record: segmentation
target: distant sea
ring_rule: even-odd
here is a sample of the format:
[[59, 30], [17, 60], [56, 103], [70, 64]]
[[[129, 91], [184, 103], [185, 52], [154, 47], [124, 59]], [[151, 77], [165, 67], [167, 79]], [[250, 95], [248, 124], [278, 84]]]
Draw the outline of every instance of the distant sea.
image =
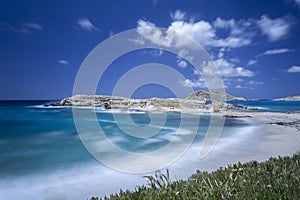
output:
[[[71, 108], [65, 107], [47, 108], [42, 106], [47, 101], [0, 101], [0, 199], [85, 199], [96, 196], [108, 194], [112, 192], [118, 192], [120, 188], [134, 189], [137, 184], [145, 184], [146, 180], [139, 174], [135, 175], [123, 173], [107, 168], [89, 154], [79, 139], [73, 120]], [[107, 132], [107, 137], [119, 147], [129, 151], [140, 152], [149, 152], [168, 144], [172, 138], [171, 136], [180, 123], [180, 113], [169, 113], [165, 125], [166, 129], [149, 141], [136, 139], [128, 136], [120, 130], [115, 122], [111, 112], [89, 108], [85, 112], [96, 112], [99, 123]], [[221, 138], [228, 144], [236, 142], [245, 137], [246, 133], [253, 130], [258, 125], [246, 119], [226, 119]], [[245, 101], [235, 101], [231, 103], [256, 107], [261, 111], [287, 112], [300, 109], [300, 102]], [[194, 171], [185, 171], [186, 167], [194, 162], [195, 156], [191, 153], [186, 153], [183, 160], [169, 167], [180, 177], [185, 178]], [[207, 130], [210, 119], [210, 115], [203, 115], [200, 119], [198, 132], [193, 145], [199, 146], [203, 139]], [[132, 112], [131, 116], [137, 124], [149, 124], [149, 113], [138, 113]], [[225, 145], [222, 151], [227, 151]], [[123, 113], [113, 113], [121, 115]]]

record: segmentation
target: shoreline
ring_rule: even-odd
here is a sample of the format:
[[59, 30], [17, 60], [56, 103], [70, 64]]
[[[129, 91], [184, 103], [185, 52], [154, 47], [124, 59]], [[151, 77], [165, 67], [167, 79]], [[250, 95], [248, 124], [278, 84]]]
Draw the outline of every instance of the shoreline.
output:
[[[215, 147], [204, 159], [201, 159], [197, 156], [199, 151], [199, 146], [193, 145], [189, 148], [185, 154], [174, 163], [167, 167], [160, 170], [163, 174], [167, 168], [170, 172], [171, 178], [173, 181], [177, 179], [187, 180], [192, 174], [196, 173], [197, 170], [210, 172], [218, 170], [220, 168], [240, 162], [245, 163], [252, 161], [262, 162], [267, 160], [272, 157], [285, 156], [292, 156], [300, 151], [300, 131], [295, 127], [283, 126], [269, 123], [272, 118], [267, 118], [267, 120], [262, 120], [263, 116], [268, 116], [268, 114], [259, 115], [257, 119], [253, 118], [247, 119], [242, 118], [238, 120], [246, 120], [249, 122], [254, 122], [253, 126], [248, 126], [241, 128], [237, 128], [234, 134], [228, 137], [221, 138]], [[99, 192], [100, 197], [108, 196], [118, 192], [116, 189], [114, 192]], [[126, 189], [132, 190], [136, 185], [128, 185], [118, 189], [127, 190]], [[239, 139], [228, 144], [228, 139], [234, 139], [237, 138]], [[147, 174], [148, 175], [153, 175], [153, 173]], [[250, 116], [254, 117], [256, 114]], [[278, 119], [282, 119], [279, 116]], [[144, 186], [146, 183], [145, 179]]]

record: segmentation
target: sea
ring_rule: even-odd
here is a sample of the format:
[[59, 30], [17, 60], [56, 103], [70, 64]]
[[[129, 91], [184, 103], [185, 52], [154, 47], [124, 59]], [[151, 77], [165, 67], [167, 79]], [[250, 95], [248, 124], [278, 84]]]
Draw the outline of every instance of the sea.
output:
[[[218, 140], [211, 152], [204, 158], [198, 158], [199, 150], [205, 139], [213, 118], [208, 114], [203, 113], [198, 115], [186, 114], [188, 123], [181, 125], [182, 115], [176, 112], [151, 114], [146, 112], [133, 111], [125, 112], [118, 110], [112, 110], [108, 111], [100, 108], [79, 108], [84, 114], [80, 120], [97, 122], [104, 132], [106, 137], [115, 147], [134, 154], [145, 154], [157, 151], [170, 144], [177, 136], [179, 127], [180, 129], [178, 144], [186, 142], [185, 138], [188, 133], [193, 132], [194, 136], [190, 146], [176, 159], [152, 171], [134, 173], [111, 166], [97, 157], [85, 145], [78, 131], [71, 107], [43, 107], [48, 101], [0, 101], [0, 199], [88, 199], [94, 196], [101, 197], [123, 190], [134, 190], [137, 185], [147, 184], [147, 180], [142, 176], [155, 174], [158, 170], [163, 173], [166, 169], [170, 170], [172, 179], [186, 179], [198, 169], [208, 171], [213, 170], [226, 161], [226, 157], [235, 154], [229, 146], [236, 145], [242, 150], [246, 144], [250, 147], [257, 141], [250, 138], [257, 133], [256, 129], [262, 125], [258, 122], [248, 119], [222, 119], [221, 115], [219, 120], [224, 120]], [[300, 102], [266, 101], [231, 101], [234, 104], [257, 107], [259, 112], [288, 112], [300, 110]], [[164, 118], [165, 122], [156, 135], [153, 135], [149, 138], [138, 138], [128, 134], [120, 127], [120, 123], [127, 130], [133, 130], [137, 124], [141, 127], [147, 126], [152, 120]], [[120, 166], [130, 166], [134, 169], [134, 157], [127, 160], [123, 156], [118, 157], [105, 146], [98, 143], [97, 148], [101, 149], [100, 154], [112, 159], [116, 163], [120, 162]], [[130, 116], [132, 121], [121, 120], [125, 114]], [[97, 118], [89, 118], [93, 115]], [[211, 159], [209, 155], [215, 155]], [[193, 127], [196, 123], [197, 129]]]

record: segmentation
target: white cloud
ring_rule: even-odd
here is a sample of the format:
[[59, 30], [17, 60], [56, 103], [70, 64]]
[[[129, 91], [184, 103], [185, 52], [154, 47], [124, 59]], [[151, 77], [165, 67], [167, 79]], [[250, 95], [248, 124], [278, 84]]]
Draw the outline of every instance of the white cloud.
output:
[[294, 66], [290, 67], [287, 71], [289, 73], [300, 73], [300, 66]]
[[294, 0], [296, 4], [300, 7], [300, 0]]
[[[210, 74], [214, 74], [216, 73], [215, 69], [214, 64], [218, 67], [217, 68], [223, 77], [224, 78], [226, 78], [229, 83], [232, 77], [251, 77], [255, 75], [251, 70], [246, 69], [242, 67], [236, 66], [235, 64], [228, 61], [223, 58], [218, 58], [220, 59], [214, 60], [214, 62], [202, 63], [201, 68], [203, 71], [202, 73], [209, 75]], [[201, 74], [198, 70], [194, 70], [194, 75], [201, 75]]]
[[240, 35], [238, 37], [234, 36], [229, 36], [225, 38], [220, 38], [216, 35], [216, 31], [214, 27], [208, 22], [207, 22], [203, 20], [196, 22], [192, 22], [176, 21], [171, 24], [168, 28], [168, 30], [172, 30], [192, 38], [193, 39], [203, 46], [218, 47], [229, 47], [233, 48], [238, 47], [249, 45], [251, 42], [251, 40]]
[[175, 10], [174, 12], [170, 12], [170, 17], [175, 21], [180, 21], [185, 19], [185, 17], [186, 13], [181, 11], [182, 10]]
[[[166, 29], [166, 31], [160, 30], [154, 23], [143, 20], [138, 20], [137, 25], [137, 31], [142, 39], [151, 41], [153, 43], [161, 46], [172, 47], [178, 47], [182, 49], [177, 58], [177, 66], [185, 68], [187, 64], [183, 57], [189, 61], [193, 59], [192, 57], [187, 58], [188, 54], [188, 49], [190, 48], [189, 41], [180, 36], [181, 34], [193, 39], [204, 47], [218, 49], [219, 53], [217, 58], [214, 61], [223, 77], [229, 84], [236, 77], [251, 77], [255, 75], [253, 71], [237, 65], [240, 61], [237, 59], [230, 59], [226, 60], [224, 57], [224, 52], [228, 51], [232, 48], [236, 48], [244, 46], [251, 45], [253, 39], [256, 33], [252, 30], [258, 27], [255, 20], [251, 19], [245, 20], [239, 20], [237, 21], [233, 19], [226, 20], [218, 18], [212, 23], [204, 20], [187, 22], [182, 20], [185, 16], [182, 11], [180, 11], [170, 14], [174, 20]], [[202, 64], [202, 72], [208, 75], [211, 74], [216, 73], [213, 63], [210, 62]], [[193, 87], [201, 85], [199, 81], [194, 81], [187, 79], [181, 83], [184, 85]], [[228, 34], [219, 35], [219, 29], [224, 29]], [[194, 70], [194, 75], [200, 75], [198, 71]]]
[[143, 37], [149, 40], [155, 44], [165, 46], [170, 47], [173, 41], [173, 36], [171, 35], [170, 37], [164, 36], [161, 30], [155, 26], [156, 25], [148, 21], [140, 20], [138, 22], [137, 28], [137, 32]]
[[187, 62], [181, 59], [178, 59], [177, 62], [178, 67], [185, 68], [187, 67]]
[[196, 22], [175, 21], [171, 23], [167, 30], [164, 34], [155, 24], [148, 21], [143, 20], [139, 20], [137, 26], [137, 32], [143, 37], [158, 45], [166, 46], [168, 47], [173, 46], [180, 47], [189, 46], [189, 40], [182, 38], [181, 34], [191, 38], [200, 44], [205, 47], [226, 47], [233, 48], [250, 45], [252, 41], [251, 38], [243, 34], [231, 35], [227, 37], [223, 38], [219, 38], [216, 34], [216, 29], [208, 22], [203, 20]]
[[263, 34], [267, 36], [270, 42], [271, 41], [276, 41], [281, 39], [285, 37], [288, 33], [291, 25], [288, 21], [283, 18], [272, 19], [267, 16], [268, 15], [263, 15], [257, 22], [258, 26], [259, 26]]
[[279, 48], [281, 49], [276, 49], [268, 50], [261, 54], [258, 55], [271, 55], [280, 54], [288, 52], [293, 51], [292, 49], [284, 48]]
[[193, 81], [189, 79], [186, 79], [182, 81], [181, 79], [180, 82], [184, 87], [199, 88], [206, 88], [207, 86], [205, 82], [206, 81], [204, 81], [201, 79], [199, 79], [195, 81]]
[[92, 32], [94, 31], [98, 31], [98, 28], [93, 25], [89, 19], [85, 18], [82, 18], [78, 20], [77, 23], [79, 26], [81, 28], [86, 31]]
[[248, 61], [247, 66], [253, 65], [257, 63], [257, 60], [253, 59], [252, 59]]
[[222, 75], [222, 76], [229, 77], [237, 77], [239, 76], [250, 77], [254, 76], [254, 73], [251, 71], [242, 67], [236, 66], [232, 63], [222, 58], [215, 60], [214, 62], [219, 69]]
[[65, 60], [58, 60], [57, 62], [60, 64], [66, 65], [70, 64], [69, 61]]

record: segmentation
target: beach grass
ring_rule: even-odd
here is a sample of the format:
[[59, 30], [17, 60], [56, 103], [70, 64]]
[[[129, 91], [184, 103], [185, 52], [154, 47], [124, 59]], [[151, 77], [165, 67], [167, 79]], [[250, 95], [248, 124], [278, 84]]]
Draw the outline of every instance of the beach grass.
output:
[[[159, 199], [300, 199], [300, 152], [290, 157], [285, 157], [271, 158], [264, 162], [252, 161], [244, 164], [238, 163], [224, 167], [210, 173], [198, 171], [186, 180], [181, 180], [171, 181], [168, 170], [163, 174], [158, 172], [151, 176], [144, 176], [148, 181], [148, 185], [137, 186], [135, 191], [126, 190], [103, 198], [104, 199]], [[91, 197], [92, 200], [101, 199], [97, 197]]]

